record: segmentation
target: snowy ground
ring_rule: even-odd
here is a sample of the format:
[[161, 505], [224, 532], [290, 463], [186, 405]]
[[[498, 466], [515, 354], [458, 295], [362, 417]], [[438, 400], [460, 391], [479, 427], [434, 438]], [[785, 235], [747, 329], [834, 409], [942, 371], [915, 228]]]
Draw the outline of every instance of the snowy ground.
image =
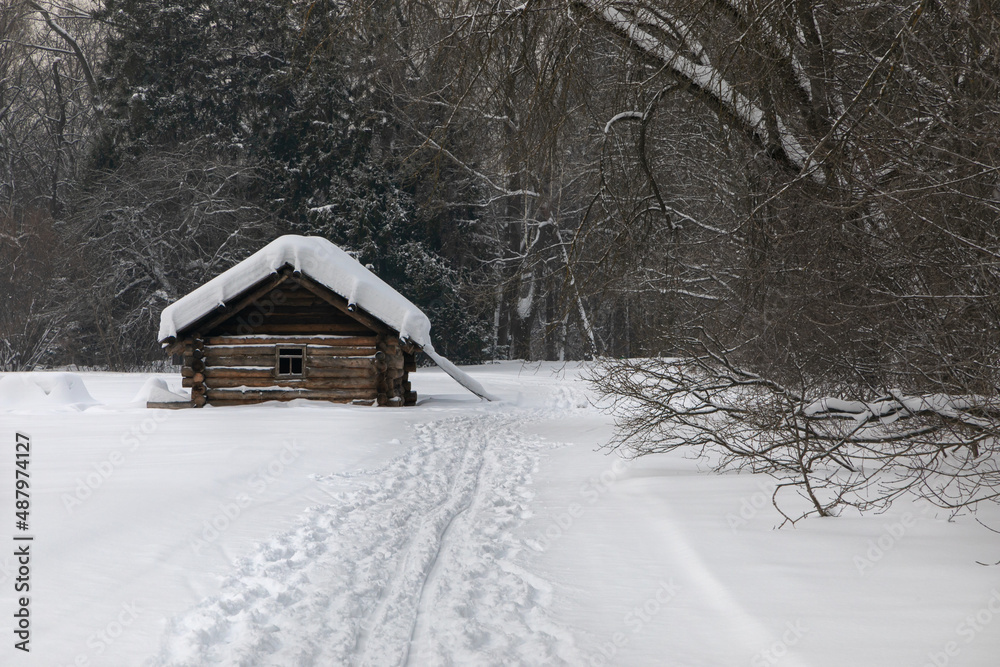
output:
[[[885, 515], [809, 520], [779, 531], [766, 477], [702, 474], [694, 463], [672, 455], [625, 462], [598, 450], [611, 436], [611, 417], [589, 405], [578, 367], [508, 363], [467, 369], [504, 402], [482, 403], [436, 369], [421, 369], [412, 380], [422, 400], [417, 407], [393, 409], [303, 404], [174, 411], [147, 410], [130, 402], [148, 376], [93, 373], [79, 375], [96, 404], [71, 405], [86, 398], [78, 389], [44, 401], [9, 375], [0, 382], [0, 438], [4, 444], [0, 507], [6, 516], [0, 562], [1, 665], [627, 665], [994, 666], [1000, 663], [1000, 569], [975, 563], [1000, 560], [1000, 538], [966, 517], [953, 520], [923, 505], [899, 505]], [[31, 437], [30, 654], [15, 650], [16, 585], [14, 484], [15, 432]], [[1000, 514], [980, 517], [997, 526]]]

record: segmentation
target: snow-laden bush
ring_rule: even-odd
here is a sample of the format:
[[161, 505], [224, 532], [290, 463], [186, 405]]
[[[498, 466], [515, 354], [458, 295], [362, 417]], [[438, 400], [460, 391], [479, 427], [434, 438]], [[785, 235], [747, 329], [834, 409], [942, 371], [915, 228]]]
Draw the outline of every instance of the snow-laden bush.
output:
[[[745, 471], [770, 474], [778, 480], [772, 501], [791, 523], [807, 515], [834, 516], [849, 506], [862, 510], [883, 509], [903, 494], [915, 494], [951, 510], [971, 509], [984, 502], [1000, 502], [1000, 400], [994, 395], [916, 394], [893, 388], [882, 395], [850, 395], [854, 388], [816, 380], [790, 387], [735, 365], [724, 354], [709, 354], [681, 359], [603, 360], [592, 370], [591, 381], [615, 412], [618, 432], [610, 447], [634, 456], [681, 450], [707, 460], [716, 471]], [[808, 500], [808, 510], [802, 511], [799, 502], [785, 502], [788, 491]]]

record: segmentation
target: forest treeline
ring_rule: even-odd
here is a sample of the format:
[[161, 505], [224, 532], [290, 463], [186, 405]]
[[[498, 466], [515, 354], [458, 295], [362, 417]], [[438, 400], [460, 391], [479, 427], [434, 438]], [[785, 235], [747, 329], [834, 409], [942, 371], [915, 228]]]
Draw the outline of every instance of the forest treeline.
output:
[[154, 331], [160, 309], [281, 233], [320, 234], [345, 247], [430, 314], [441, 350], [459, 360], [616, 358], [698, 354], [705, 350], [785, 384], [818, 377], [878, 394], [890, 386], [950, 392], [994, 393], [1000, 326], [1000, 248], [999, 225], [1000, 35], [994, 5], [986, 0], [849, 1], [663, 0], [581, 0], [414, 2], [407, 0], [7, 0], [0, 9], [0, 244], [0, 367], [11, 370], [70, 363], [130, 369], [161, 358]]

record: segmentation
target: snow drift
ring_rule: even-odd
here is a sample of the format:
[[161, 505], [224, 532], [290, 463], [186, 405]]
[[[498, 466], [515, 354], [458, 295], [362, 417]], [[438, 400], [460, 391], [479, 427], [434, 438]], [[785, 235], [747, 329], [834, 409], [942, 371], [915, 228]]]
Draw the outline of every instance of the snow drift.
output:
[[165, 380], [155, 377], [150, 377], [143, 385], [132, 400], [132, 403], [138, 403], [144, 406], [147, 402], [166, 403], [182, 403], [190, 401], [190, 396], [177, 393], [170, 390], [168, 385]]
[[80, 377], [71, 373], [53, 373], [37, 372], [28, 374], [13, 374], [0, 378], [0, 411], [13, 410], [28, 408], [60, 408], [82, 410], [98, 403], [89, 393]]

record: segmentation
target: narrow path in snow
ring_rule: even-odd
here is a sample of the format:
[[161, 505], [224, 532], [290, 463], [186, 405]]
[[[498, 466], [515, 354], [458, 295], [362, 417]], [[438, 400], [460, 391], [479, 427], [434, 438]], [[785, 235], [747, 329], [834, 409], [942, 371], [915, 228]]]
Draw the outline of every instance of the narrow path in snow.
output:
[[552, 596], [549, 585], [518, 566], [521, 542], [511, 534], [528, 513], [531, 475], [543, 450], [556, 445], [525, 435], [520, 427], [536, 413], [509, 410], [415, 425], [415, 442], [405, 454], [377, 469], [317, 478], [326, 498], [304, 516], [297, 528], [258, 546], [252, 555], [239, 561], [218, 595], [171, 621], [160, 652], [149, 665], [305, 665], [572, 664], [578, 660], [571, 633], [551, 622], [547, 610]]
[[[360, 663], [363, 667], [404, 664], [407, 659], [425, 585], [438, 560], [445, 536], [455, 517], [468, 509], [478, 489], [478, 477], [483, 465], [483, 449], [487, 445], [481, 433], [465, 433], [467, 437], [462, 461], [443, 501], [422, 519], [402, 557], [400, 567], [390, 581], [373, 617], [368, 622], [371, 630], [363, 635], [360, 642]], [[436, 429], [420, 428], [420, 437], [433, 449], [440, 434]]]
[[419, 593], [416, 598], [416, 610], [407, 649], [405, 664], [409, 664], [413, 649], [418, 643], [418, 638], [428, 635], [427, 620], [434, 614], [429, 599], [428, 590], [434, 590], [437, 584], [437, 578], [444, 567], [440, 566], [442, 562], [440, 546], [449, 540], [449, 536], [456, 519], [470, 508], [475, 491], [479, 486], [484, 460], [479, 451], [480, 454], [476, 474], [474, 493], [464, 498], [464, 504], [449, 520], [441, 536], [438, 549], [433, 561], [427, 569]]

